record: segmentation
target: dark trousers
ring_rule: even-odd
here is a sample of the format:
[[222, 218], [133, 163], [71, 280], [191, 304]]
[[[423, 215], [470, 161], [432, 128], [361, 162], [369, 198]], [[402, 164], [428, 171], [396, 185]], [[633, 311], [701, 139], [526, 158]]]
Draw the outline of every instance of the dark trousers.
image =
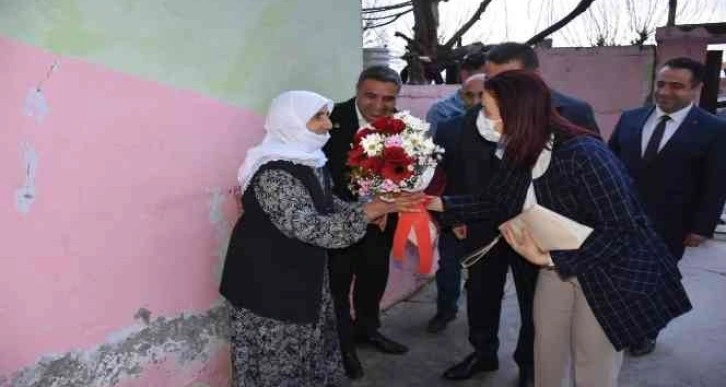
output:
[[436, 273], [437, 297], [437, 313], [450, 315], [458, 313], [458, 302], [461, 291], [461, 272], [460, 261], [464, 253], [464, 248], [461, 241], [456, 238], [451, 230], [446, 230], [442, 232], [438, 242], [439, 258], [439, 267]]
[[[382, 232], [377, 226], [369, 225], [366, 235], [361, 241], [345, 249], [329, 250], [329, 260], [330, 286], [336, 312], [338, 333], [342, 351], [350, 351], [354, 349], [354, 335], [375, 332], [380, 326], [379, 314], [380, 310], [380, 302], [386, 288], [389, 271], [389, 257], [392, 246], [393, 232], [395, 228], [395, 216], [389, 215], [386, 231]], [[354, 322], [351, 316], [351, 290], [354, 312], [356, 317]]]
[[538, 272], [538, 268], [519, 256], [502, 242], [470, 269], [466, 286], [467, 294], [467, 309], [469, 328], [469, 340], [479, 356], [490, 359], [496, 359], [499, 346], [498, 332], [499, 328], [502, 300], [508, 267], [512, 268], [520, 311], [521, 325], [514, 358], [519, 367], [533, 367], [534, 361], [533, 351], [534, 339], [534, 327], [532, 313], [534, 294]]

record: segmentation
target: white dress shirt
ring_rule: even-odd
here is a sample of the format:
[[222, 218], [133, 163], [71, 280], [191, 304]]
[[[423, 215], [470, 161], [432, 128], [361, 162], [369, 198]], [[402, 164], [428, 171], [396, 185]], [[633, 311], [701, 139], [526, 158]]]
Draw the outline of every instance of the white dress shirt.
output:
[[[552, 135], [546, 147], [540, 153], [536, 162], [531, 171], [532, 180], [529, 185], [526, 194], [524, 203], [522, 209], [522, 211], [529, 209], [538, 203], [535, 189], [534, 188], [534, 181], [545, 174], [551, 162], [552, 154], [552, 150], [554, 146], [554, 135]], [[497, 145], [495, 156], [501, 160], [504, 155], [505, 147], [504, 142], [500, 140]], [[549, 251], [545, 251], [548, 261], [546, 267], [551, 269], [556, 267]]]
[[354, 103], [358, 122], [359, 126], [359, 130], [370, 123], [365, 119], [360, 110], [357, 104], [357, 99]]
[[659, 121], [662, 116], [667, 115], [671, 118], [666, 123], [664, 133], [658, 148], [658, 152], [662, 149], [672, 137], [683, 122], [693, 106], [693, 102], [687, 106], [675, 112], [668, 114], [664, 112], [658, 107], [656, 106], [653, 112], [645, 122], [642, 133], [641, 155], [644, 155], [645, 151]]

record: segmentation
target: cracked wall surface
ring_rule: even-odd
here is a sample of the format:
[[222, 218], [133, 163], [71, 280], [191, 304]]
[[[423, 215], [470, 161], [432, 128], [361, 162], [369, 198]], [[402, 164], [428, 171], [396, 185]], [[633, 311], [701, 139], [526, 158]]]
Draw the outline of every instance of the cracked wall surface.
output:
[[0, 118], [0, 229], [5, 230], [0, 242], [0, 386], [186, 386], [193, 385], [224, 386], [229, 377], [229, 357], [218, 285], [229, 233], [239, 213], [234, 192], [237, 172], [247, 149], [263, 138], [263, 112], [272, 97], [283, 90], [308, 88], [340, 100], [352, 94], [361, 62], [359, 4], [334, 0], [220, 0], [213, 6], [199, 1], [17, 0], [0, 2]]
[[190, 363], [207, 361], [228, 342], [228, 318], [226, 304], [221, 304], [204, 313], [196, 315], [183, 315], [172, 318], [162, 317], [150, 319], [151, 312], [144, 308], [140, 309], [137, 315], [142, 322], [138, 327], [111, 342], [105, 343], [93, 349], [67, 352], [63, 354], [42, 357], [38, 362], [19, 371], [12, 375], [0, 378], [0, 387], [47, 387], [112, 386], [127, 378], [141, 376], [147, 366], [160, 363], [172, 359], [182, 368]]

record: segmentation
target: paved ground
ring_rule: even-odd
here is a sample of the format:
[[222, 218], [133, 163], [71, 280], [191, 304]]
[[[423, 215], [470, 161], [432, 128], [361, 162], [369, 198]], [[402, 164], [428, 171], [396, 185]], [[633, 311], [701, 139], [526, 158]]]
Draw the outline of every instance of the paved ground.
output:
[[[643, 358], [626, 358], [620, 379], [622, 387], [681, 386], [701, 386], [718, 387], [726, 385], [726, 241], [713, 241], [702, 247], [688, 251], [680, 266], [685, 278], [684, 283], [694, 305], [694, 310], [674, 321], [662, 332], [655, 352]], [[508, 281], [504, 302], [500, 333], [500, 368], [497, 372], [480, 375], [468, 381], [450, 383], [439, 376], [448, 367], [466, 356], [471, 350], [467, 341], [467, 327], [464, 309], [447, 330], [438, 335], [432, 335], [425, 332], [426, 321], [435, 313], [435, 288], [432, 282], [410, 299], [389, 309], [383, 319], [384, 333], [410, 346], [410, 352], [402, 356], [380, 354], [368, 349], [361, 349], [359, 353], [367, 375], [361, 380], [353, 383], [353, 387], [388, 386], [457, 386], [462, 387], [511, 386], [516, 384], [517, 369], [511, 357], [519, 324], [515, 293], [512, 282]]]

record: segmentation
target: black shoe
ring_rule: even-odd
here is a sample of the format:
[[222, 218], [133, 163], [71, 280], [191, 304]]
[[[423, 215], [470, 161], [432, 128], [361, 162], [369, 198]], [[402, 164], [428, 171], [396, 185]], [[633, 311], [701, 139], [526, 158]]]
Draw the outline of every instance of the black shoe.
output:
[[408, 352], [408, 348], [404, 345], [387, 338], [381, 334], [377, 331], [364, 335], [360, 335], [356, 336], [356, 342], [365, 344], [369, 344], [373, 346], [381, 352], [391, 354], [403, 354]]
[[654, 351], [656, 344], [656, 340], [652, 339], [646, 339], [637, 345], [630, 347], [628, 351], [630, 355], [636, 357], [643, 356], [649, 354]]
[[343, 363], [346, 375], [353, 380], [362, 378], [364, 374], [362, 366], [357, 356], [356, 352], [344, 352], [342, 356]]
[[534, 386], [534, 369], [531, 367], [523, 367], [519, 369], [519, 374], [518, 387], [530, 387]]
[[444, 330], [447, 326], [449, 322], [453, 321], [456, 317], [456, 313], [443, 313], [439, 312], [430, 320], [426, 328], [427, 332], [432, 333], [438, 333]]
[[499, 365], [497, 359], [489, 359], [480, 357], [475, 352], [466, 357], [463, 361], [446, 370], [443, 375], [443, 379], [454, 380], [463, 380], [471, 378], [474, 375], [481, 372], [493, 371], [497, 370]]

